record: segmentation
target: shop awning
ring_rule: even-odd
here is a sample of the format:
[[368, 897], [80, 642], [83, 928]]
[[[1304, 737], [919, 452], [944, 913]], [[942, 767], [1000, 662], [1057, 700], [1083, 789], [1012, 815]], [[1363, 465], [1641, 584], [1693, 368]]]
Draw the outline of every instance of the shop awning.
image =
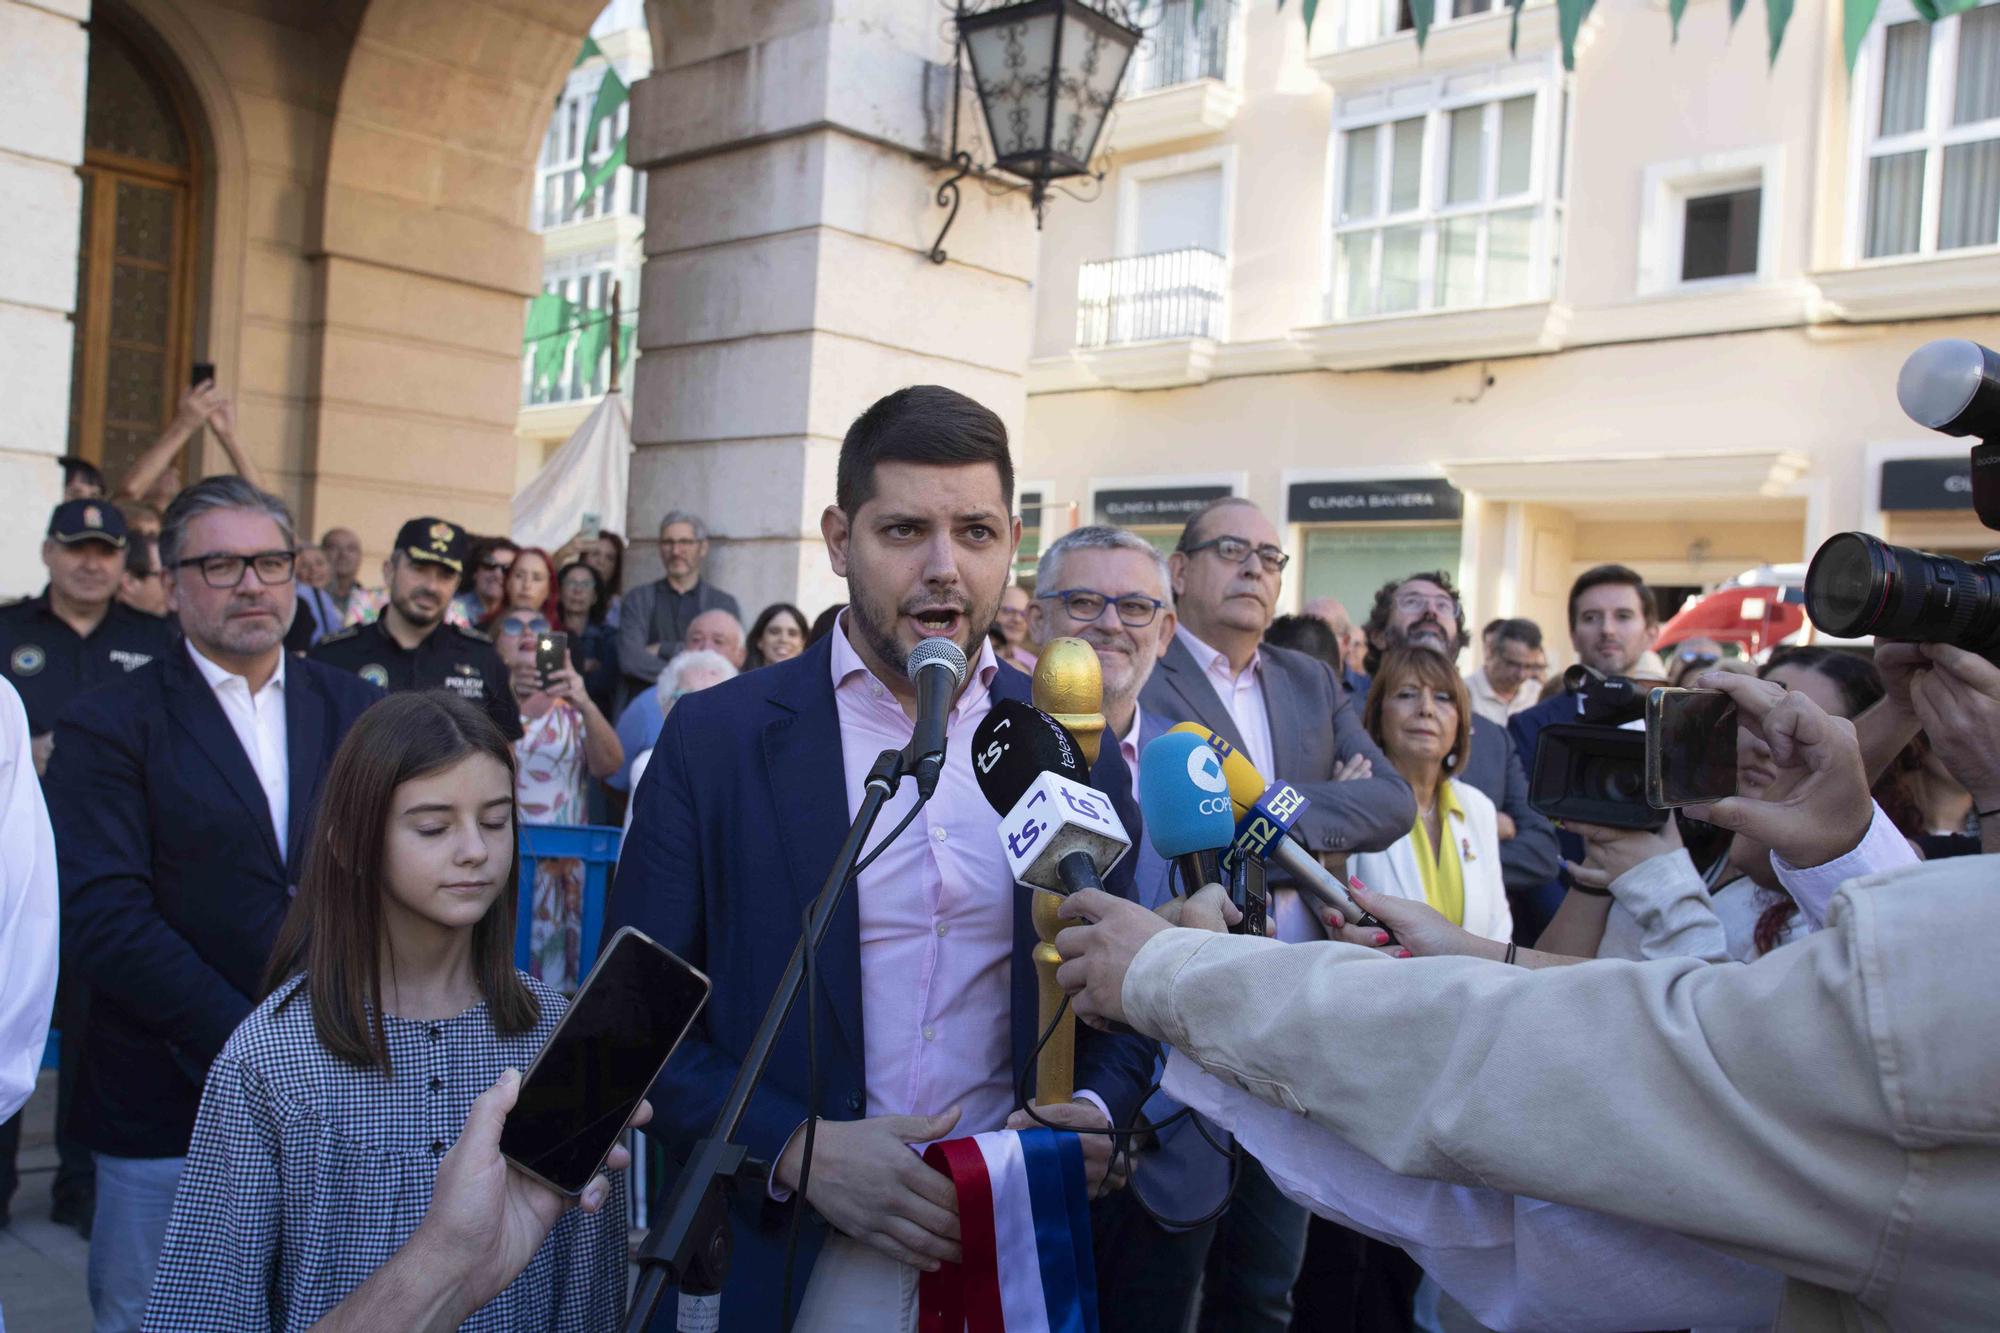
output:
[[1440, 464], [1451, 485], [1487, 500], [1528, 502], [1580, 507], [1609, 500], [1696, 500], [1727, 497], [1774, 497], [1792, 494], [1793, 485], [1810, 465], [1805, 455], [1785, 450], [1691, 450], [1687, 452], [1628, 454], [1606, 452], [1452, 460]]

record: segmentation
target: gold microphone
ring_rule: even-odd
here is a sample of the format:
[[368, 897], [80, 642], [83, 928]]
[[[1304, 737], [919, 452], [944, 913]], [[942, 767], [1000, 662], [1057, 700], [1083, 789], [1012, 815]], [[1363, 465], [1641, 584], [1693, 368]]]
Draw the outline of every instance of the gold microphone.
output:
[[[1033, 674], [1032, 699], [1034, 706], [1067, 728], [1080, 747], [1087, 767], [1095, 765], [1103, 732], [1101, 664], [1093, 648], [1082, 639], [1066, 637], [1053, 640], [1042, 649]], [[1037, 1032], [1049, 1031], [1065, 998], [1055, 975], [1062, 960], [1052, 941], [1067, 923], [1057, 915], [1061, 899], [1054, 893], [1036, 891], [1032, 904], [1032, 920], [1039, 940], [1032, 953], [1038, 981], [1039, 1017]], [[1074, 1092], [1075, 1020], [1073, 1012], [1063, 1010], [1037, 1061], [1036, 1100], [1045, 1108], [1072, 1100]]]

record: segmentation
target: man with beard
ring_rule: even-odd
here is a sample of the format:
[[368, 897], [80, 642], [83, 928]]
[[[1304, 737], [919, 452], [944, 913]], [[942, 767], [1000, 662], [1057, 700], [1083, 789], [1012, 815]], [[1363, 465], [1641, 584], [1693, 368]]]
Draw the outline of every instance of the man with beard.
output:
[[[917, 697], [904, 668], [924, 638], [946, 637], [967, 653], [969, 669], [946, 719], [950, 741], [935, 796], [912, 816], [915, 793], [905, 784], [884, 807], [868, 845], [883, 848], [844, 897], [817, 958], [817, 1086], [809, 1074], [808, 1005], [794, 1007], [739, 1134], [750, 1155], [773, 1163], [768, 1198], [734, 1197], [734, 1257], [722, 1303], [726, 1328], [778, 1328], [784, 1316], [786, 1223], [805, 1195], [796, 1240], [796, 1329], [885, 1333], [916, 1328], [919, 1273], [960, 1258], [955, 1196], [948, 1179], [923, 1164], [910, 1145], [1030, 1123], [1011, 1108], [1039, 1034], [1029, 892], [1016, 887], [971, 763], [971, 736], [998, 699], [1029, 700], [1029, 677], [997, 661], [987, 638], [1020, 536], [1005, 428], [992, 412], [949, 388], [915, 385], [878, 400], [849, 428], [838, 459], [836, 500], [820, 519], [831, 569], [849, 583], [849, 605], [829, 634], [802, 654], [684, 698], [670, 711], [639, 789], [605, 928], [633, 925], [709, 974], [711, 1001], [653, 1091], [654, 1133], [680, 1152], [709, 1129], [799, 936], [800, 918], [833, 866], [877, 754], [911, 741]], [[1044, 1118], [1091, 1131], [1130, 1122], [1155, 1062], [1152, 1043], [1079, 1030], [1074, 1101], [1039, 1109]], [[1110, 1138], [1085, 1133], [1082, 1148], [1093, 1193], [1109, 1168]], [[1130, 804], [1126, 770], [1114, 757], [1096, 779], [1115, 803]], [[804, 1123], [818, 1113], [810, 1173], [804, 1170]], [[1108, 879], [1130, 893], [1122, 865]]]
[[[1605, 564], [1587, 570], [1574, 581], [1568, 598], [1568, 615], [1573, 648], [1580, 663], [1608, 676], [1630, 676], [1651, 652], [1660, 627], [1655, 596], [1639, 574], [1623, 565]], [[1515, 897], [1509, 880], [1518, 942], [1532, 943], [1553, 918], [1567, 890], [1603, 895], [1607, 891], [1578, 887], [1565, 876], [1548, 878], [1541, 886]], [[1532, 768], [1539, 735], [1545, 725], [1575, 718], [1575, 700], [1565, 691], [1558, 691], [1535, 706], [1512, 716], [1507, 726], [1524, 763]], [[1586, 848], [1575, 833], [1563, 832], [1559, 840], [1563, 861], [1574, 863], [1582, 861]]]
[[[1263, 643], [1288, 559], [1268, 518], [1249, 500], [1233, 497], [1210, 502], [1189, 519], [1169, 562], [1179, 622], [1174, 636], [1140, 699], [1146, 711], [1172, 722], [1197, 721], [1241, 751], [1268, 781], [1287, 780], [1312, 802], [1294, 829], [1310, 850], [1321, 855], [1383, 849], [1405, 836], [1417, 816], [1411, 789], [1364, 731], [1359, 712], [1330, 666], [1305, 654]], [[1281, 1195], [1262, 1168], [1247, 1158], [1208, 1255], [1200, 1328], [1207, 1330], [1283, 1330], [1291, 1323], [1291, 1292], [1303, 1257], [1308, 1213]], [[1324, 938], [1318, 915], [1300, 903], [1296, 891], [1280, 887], [1271, 894], [1272, 919], [1279, 937], [1291, 941]], [[1373, 772], [1359, 777], [1363, 759]]]
[[165, 513], [159, 551], [185, 644], [73, 702], [59, 721], [46, 781], [57, 846], [65, 959], [91, 990], [91, 1012], [81, 1040], [85, 1063], [69, 1128], [95, 1155], [98, 1188], [87, 1284], [98, 1330], [138, 1330], [208, 1066], [259, 996], [261, 976], [312, 834], [310, 816], [331, 758], [353, 720], [381, 692], [348, 674], [283, 653], [282, 641], [295, 612], [293, 526], [284, 503], [237, 477], [217, 477], [182, 490]]
[[662, 578], [624, 593], [619, 618], [619, 659], [628, 687], [635, 694], [653, 684], [665, 663], [689, 646], [688, 635], [695, 619], [706, 612], [721, 609], [741, 620], [740, 608], [734, 596], [703, 579], [703, 566], [709, 552], [708, 530], [701, 517], [676, 510], [662, 517], [657, 545], [664, 572]]
[[[1471, 743], [1463, 772], [1453, 775], [1485, 794], [1495, 804], [1504, 880], [1511, 904], [1524, 895], [1532, 895], [1559, 870], [1559, 854], [1554, 826], [1529, 806], [1525, 762], [1506, 728], [1477, 713], [1471, 722]], [[1412, 644], [1431, 647], [1453, 662], [1468, 644], [1462, 602], [1448, 573], [1440, 570], [1416, 574], [1384, 584], [1378, 591], [1366, 628], [1369, 645], [1368, 667], [1372, 673], [1386, 649]], [[1532, 946], [1534, 935], [1522, 941]]]
[[310, 653], [311, 659], [353, 673], [377, 687], [392, 691], [443, 688], [484, 709], [509, 740], [520, 739], [522, 726], [507, 669], [488, 635], [445, 622], [464, 570], [467, 536], [458, 526], [434, 517], [420, 517], [403, 524], [383, 571], [390, 602], [376, 620], [325, 636]]
[[[1096, 1204], [1094, 1224], [1102, 1333], [1140, 1333], [1185, 1327], [1216, 1227], [1212, 1214], [1228, 1197], [1229, 1183], [1228, 1132], [1207, 1120], [1198, 1128], [1174, 1100], [1157, 1091], [1140, 1113], [1147, 1124], [1165, 1126], [1134, 1141], [1131, 1185]], [[1136, 788], [1142, 749], [1172, 724], [1141, 709], [1138, 698], [1174, 638], [1177, 624], [1167, 559], [1145, 539], [1115, 527], [1092, 525], [1074, 529], [1049, 546], [1040, 556], [1028, 619], [1030, 638], [1037, 652], [1058, 636], [1081, 638], [1096, 650], [1102, 674], [1106, 756], [1113, 740]], [[1153, 909], [1171, 894], [1167, 867], [1139, 827], [1128, 827], [1138, 902]]]

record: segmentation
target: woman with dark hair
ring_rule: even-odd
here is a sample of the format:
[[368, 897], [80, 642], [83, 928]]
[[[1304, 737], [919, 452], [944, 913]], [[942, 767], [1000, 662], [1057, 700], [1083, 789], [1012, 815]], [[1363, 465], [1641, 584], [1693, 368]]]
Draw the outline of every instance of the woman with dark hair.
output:
[[[510, 1069], [525, 1070], [552, 1032], [565, 1004], [559, 993], [514, 970], [515, 896], [514, 766], [508, 742], [481, 709], [442, 691], [393, 694], [361, 714], [337, 752], [326, 776], [316, 833], [266, 975], [265, 997], [211, 1065], [145, 1324], [172, 1329], [306, 1329], [352, 1293], [412, 1235], [429, 1205], [439, 1165], [478, 1096]], [[615, 1325], [622, 1314], [626, 1241], [622, 1183], [599, 1176], [543, 1243], [523, 1273], [462, 1325], [466, 1330], [599, 1329]]]
[[615, 629], [619, 623], [619, 616], [625, 543], [620, 533], [601, 529], [595, 540], [587, 544], [580, 556], [598, 572], [603, 590], [603, 621]]
[[589, 561], [580, 559], [564, 565], [557, 575], [557, 597], [560, 615], [556, 625], [568, 634], [572, 658], [591, 698], [608, 715], [614, 711], [619, 674], [615, 628], [604, 619], [607, 600], [599, 573]]
[[757, 618], [748, 635], [745, 671], [798, 656], [807, 645], [809, 630], [803, 612], [794, 605], [780, 602], [767, 607]]

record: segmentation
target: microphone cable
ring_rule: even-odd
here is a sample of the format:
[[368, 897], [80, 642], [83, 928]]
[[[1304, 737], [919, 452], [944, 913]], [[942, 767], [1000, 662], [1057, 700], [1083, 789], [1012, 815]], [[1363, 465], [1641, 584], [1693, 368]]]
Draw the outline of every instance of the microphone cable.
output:
[[[1228, 1187], [1222, 1200], [1210, 1212], [1191, 1220], [1163, 1218], [1138, 1195], [1133, 1196], [1143, 1212], [1165, 1230], [1188, 1231], [1220, 1218], [1232, 1201], [1239, 1183], [1242, 1154], [1240, 1146], [1232, 1142], [1227, 1149], [1215, 1141], [1189, 1106], [1184, 1106], [1156, 1124], [1136, 1124], [1095, 1129], [1060, 1124], [1047, 1120], [1029, 1103], [1028, 1078], [1036, 1070], [1041, 1054], [1070, 1008], [1067, 994], [1041, 1034], [1016, 1081], [1017, 1110], [1025, 1112], [1036, 1124], [1059, 1131], [1112, 1137], [1114, 1161], [1121, 1154], [1130, 1159], [1130, 1139], [1136, 1135], [1156, 1132], [1190, 1116], [1195, 1129], [1212, 1149], [1230, 1160]], [[1162, 1085], [1155, 1079], [1139, 1100], [1142, 1107]]]
[[[798, 1184], [794, 1193], [794, 1207], [786, 1225], [781, 1303], [783, 1327], [788, 1333], [793, 1324], [791, 1300], [794, 1283], [796, 1251], [800, 1216], [808, 1204], [806, 1194], [810, 1178], [818, 1115], [820, 1090], [816, 1015], [818, 986], [815, 949], [808, 935], [813, 904], [809, 902], [802, 911], [803, 970], [808, 1046], [808, 1070], [807, 1111]], [[927, 802], [920, 797], [901, 821], [858, 862], [842, 885], [843, 894], [856, 884], [858, 878], [911, 824]]]

